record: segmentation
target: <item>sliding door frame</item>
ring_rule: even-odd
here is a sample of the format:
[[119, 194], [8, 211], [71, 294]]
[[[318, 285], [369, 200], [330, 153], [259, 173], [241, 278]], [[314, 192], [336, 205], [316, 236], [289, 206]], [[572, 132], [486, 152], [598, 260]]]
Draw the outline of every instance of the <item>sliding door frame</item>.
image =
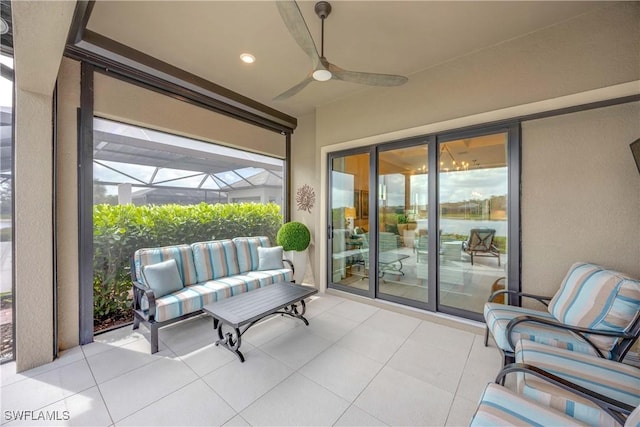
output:
[[[501, 124], [482, 126], [441, 133], [436, 136], [437, 143], [436, 148], [439, 155], [441, 144], [451, 141], [477, 137], [500, 133], [507, 133], [506, 157], [508, 170], [507, 175], [507, 213], [508, 227], [507, 246], [509, 250], [507, 256], [508, 269], [506, 273], [508, 290], [519, 292], [521, 288], [520, 271], [521, 231], [520, 222], [520, 201], [521, 197], [520, 190], [520, 122], [514, 122]], [[438, 297], [436, 311], [457, 316], [479, 321], [485, 321], [482, 314], [454, 307], [441, 305]], [[438, 180], [439, 174], [438, 169], [439, 159], [436, 159], [436, 168], [430, 169], [436, 176], [429, 184], [437, 187], [433, 189], [437, 198], [430, 207], [430, 215], [439, 218], [438, 212], [440, 201], [438, 187]], [[440, 260], [438, 255], [437, 260], [437, 275], [440, 269], [439, 264]], [[520, 301], [516, 299], [510, 303], [519, 305]], [[434, 249], [437, 252], [437, 247], [430, 247], [430, 251]], [[438, 276], [438, 288], [440, 284]]]
[[[375, 299], [377, 298], [429, 311], [449, 314], [474, 320], [483, 321], [482, 314], [440, 304], [439, 298], [440, 278], [440, 256], [430, 255], [438, 253], [439, 239], [429, 239], [428, 276], [428, 302], [423, 302], [380, 293], [379, 289], [377, 256], [378, 250], [377, 233], [369, 233], [370, 239], [369, 263], [370, 267], [368, 292], [332, 282], [331, 197], [332, 182], [331, 173], [333, 159], [355, 154], [369, 153], [370, 174], [369, 179], [369, 222], [370, 230], [379, 230], [378, 205], [378, 159], [381, 152], [424, 144], [428, 146], [428, 208], [429, 212], [428, 229], [438, 230], [440, 221], [439, 212], [439, 168], [440, 144], [450, 141], [499, 133], [507, 133], [507, 165], [508, 169], [507, 202], [508, 233], [507, 242], [509, 250], [507, 257], [507, 289], [511, 291], [521, 291], [521, 194], [520, 190], [521, 172], [521, 128], [519, 119], [497, 123], [475, 126], [414, 137], [362, 147], [328, 153], [328, 167], [329, 171], [327, 180], [328, 196], [326, 216], [328, 225], [327, 266], [328, 287]], [[510, 304], [520, 305], [519, 298], [510, 295]]]

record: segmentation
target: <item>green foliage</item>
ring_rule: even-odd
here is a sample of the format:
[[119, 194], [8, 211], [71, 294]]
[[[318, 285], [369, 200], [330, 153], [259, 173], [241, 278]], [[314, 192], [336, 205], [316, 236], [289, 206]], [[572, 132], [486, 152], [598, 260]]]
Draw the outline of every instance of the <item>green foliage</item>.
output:
[[12, 227], [6, 227], [1, 229], [0, 230], [0, 241], [5, 242], [10, 242], [12, 239]]
[[283, 250], [288, 251], [294, 250], [297, 251], [303, 251], [309, 246], [311, 237], [309, 229], [303, 224], [299, 222], [289, 222], [282, 225], [277, 234], [276, 241], [279, 246], [283, 246]]
[[94, 317], [101, 319], [126, 311], [131, 305], [130, 259], [138, 248], [155, 247], [245, 236], [266, 235], [273, 243], [276, 239], [276, 233], [282, 222], [279, 205], [273, 204], [257, 204], [253, 203], [231, 204], [217, 204], [213, 205], [203, 203], [196, 205], [185, 206], [181, 205], [115, 205], [103, 204], [93, 205], [93, 237]]
[[398, 214], [397, 217], [397, 223], [400, 224], [404, 224], [408, 223], [408, 219], [406, 215], [402, 214]]

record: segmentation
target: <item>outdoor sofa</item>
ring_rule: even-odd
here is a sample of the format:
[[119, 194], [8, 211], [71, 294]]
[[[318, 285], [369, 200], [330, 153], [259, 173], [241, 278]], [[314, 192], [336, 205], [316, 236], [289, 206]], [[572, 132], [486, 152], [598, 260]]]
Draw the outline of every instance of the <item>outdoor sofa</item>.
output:
[[293, 278], [293, 263], [282, 258], [282, 247], [271, 247], [269, 238], [265, 236], [258, 237], [238, 237], [231, 240], [218, 240], [161, 247], [137, 249], [132, 259], [131, 274], [133, 285], [133, 306], [134, 320], [133, 329], [139, 328], [140, 323], [147, 324], [151, 334], [151, 353], [158, 352], [158, 328], [202, 313], [202, 308], [207, 304], [279, 282], [290, 282]]

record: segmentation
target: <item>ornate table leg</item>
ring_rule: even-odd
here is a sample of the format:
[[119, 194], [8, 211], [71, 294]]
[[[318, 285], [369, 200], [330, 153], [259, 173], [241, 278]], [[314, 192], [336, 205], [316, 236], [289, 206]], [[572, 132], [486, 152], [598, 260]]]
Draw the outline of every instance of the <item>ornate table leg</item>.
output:
[[218, 331], [217, 332], [219, 339], [215, 343], [216, 346], [221, 345], [237, 355], [241, 362], [245, 361], [243, 354], [239, 350], [241, 343], [241, 331], [237, 328], [233, 328], [233, 331], [224, 333], [223, 330], [223, 323], [214, 317], [213, 322], [214, 329]]
[[285, 307], [283, 312], [280, 314], [286, 314], [290, 316], [302, 320], [308, 327], [309, 323], [308, 320], [303, 316], [306, 311], [306, 305], [304, 299], [300, 301], [301, 306], [301, 310], [299, 313], [297, 303], [294, 303], [289, 306]]

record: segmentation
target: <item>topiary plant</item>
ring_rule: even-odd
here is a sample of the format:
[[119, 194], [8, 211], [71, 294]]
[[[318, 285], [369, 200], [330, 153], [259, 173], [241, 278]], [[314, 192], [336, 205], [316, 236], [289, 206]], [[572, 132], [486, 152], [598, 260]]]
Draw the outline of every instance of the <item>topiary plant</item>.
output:
[[311, 237], [310, 232], [306, 225], [299, 222], [289, 222], [282, 225], [282, 226], [277, 233], [276, 239], [277, 245], [282, 246], [284, 251], [304, 251], [309, 246]]

